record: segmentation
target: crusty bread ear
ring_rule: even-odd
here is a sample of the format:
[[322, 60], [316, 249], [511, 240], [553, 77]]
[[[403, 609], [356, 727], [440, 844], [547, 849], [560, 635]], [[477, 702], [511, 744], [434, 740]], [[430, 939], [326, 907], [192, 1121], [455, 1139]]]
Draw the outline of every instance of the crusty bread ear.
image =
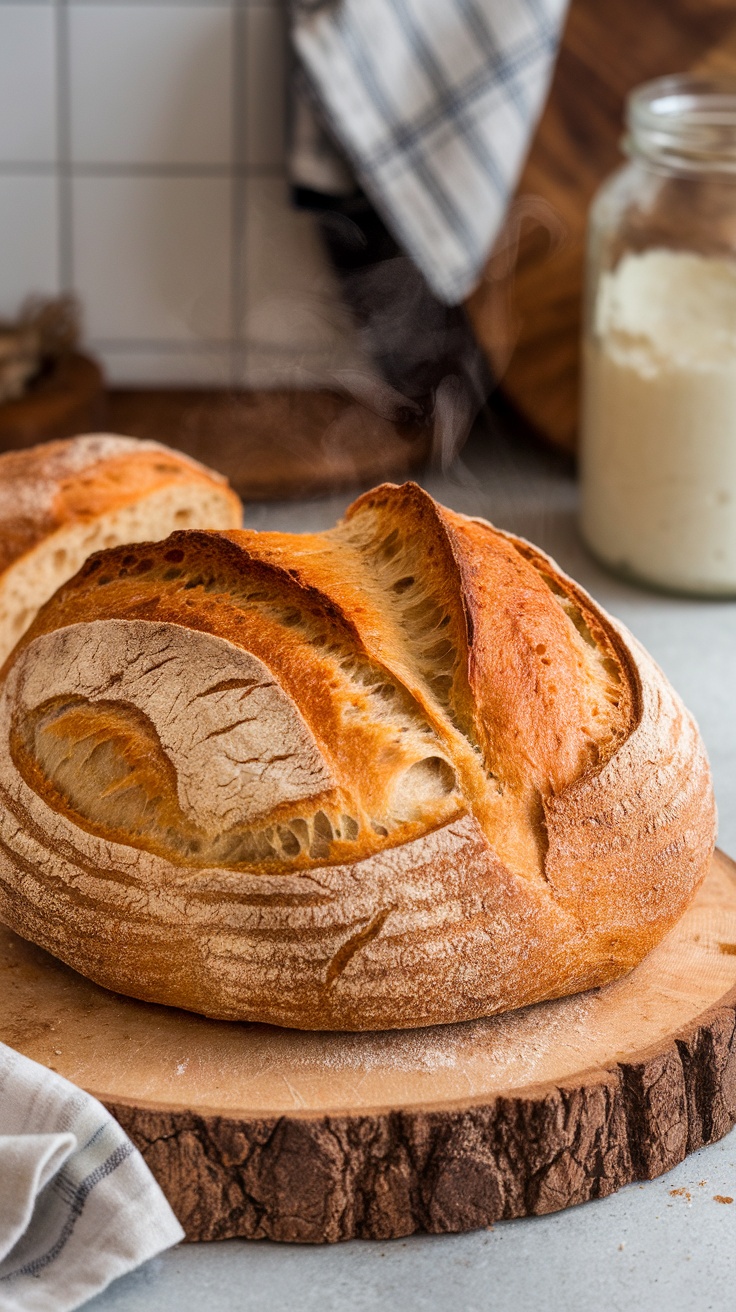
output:
[[460, 569], [437, 503], [415, 483], [384, 485], [360, 497], [349, 509], [342, 524], [334, 532], [335, 539], [352, 545], [359, 553], [364, 574], [374, 582], [385, 614], [391, 619], [402, 654], [415, 676], [461, 734], [476, 746], [475, 715], [469, 680], [469, 645], [473, 632], [465, 606]]
[[581, 592], [547, 557], [477, 520], [470, 520], [441, 507], [417, 484], [383, 485], [357, 499], [337, 528], [319, 535], [239, 533], [232, 536], [256, 558], [276, 564], [307, 587], [315, 588], [354, 620], [366, 650], [409, 690], [449, 750], [462, 785], [503, 859], [516, 868], [541, 870], [546, 845], [545, 808], [548, 797], [560, 791], [593, 764], [603, 764], [630, 727], [632, 702], [626, 655], [612, 627], [597, 618]]
[[93, 551], [124, 543], [163, 538], [176, 528], [196, 527], [222, 529], [241, 525], [242, 504], [221, 475], [159, 444], [109, 434], [93, 434], [0, 455], [0, 666], [39, 608], [78, 569]]
[[488, 526], [434, 506], [420, 489], [383, 487], [360, 502], [336, 529], [320, 534], [184, 531], [160, 541], [98, 552], [44, 605], [0, 675], [0, 919], [92, 978], [118, 991], [219, 1016], [312, 1028], [368, 1029], [436, 1024], [475, 1017], [607, 983], [639, 962], [681, 915], [709, 866], [714, 840], [714, 808], [706, 755], [694, 723], [648, 655], [541, 552]]

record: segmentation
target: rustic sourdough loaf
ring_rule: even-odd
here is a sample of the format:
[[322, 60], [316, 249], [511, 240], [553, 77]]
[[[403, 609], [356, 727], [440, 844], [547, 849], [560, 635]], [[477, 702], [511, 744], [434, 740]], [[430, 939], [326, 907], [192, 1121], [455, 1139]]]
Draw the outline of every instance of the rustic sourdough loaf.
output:
[[604, 984], [632, 968], [680, 917], [708, 868], [714, 841], [714, 807], [705, 751], [692, 719], [646, 652], [540, 551], [485, 524], [445, 510], [414, 484], [380, 487], [357, 500], [334, 530], [315, 535], [183, 531], [162, 542], [99, 552], [47, 603], [3, 669], [0, 695], [0, 918], [95, 981], [120, 992], [206, 1014], [308, 1028], [362, 1029], [418, 1026], [476, 1017]]
[[0, 454], [0, 665], [41, 606], [63, 581], [75, 574], [91, 551], [124, 543], [162, 537], [181, 527], [234, 528], [242, 523], [242, 505], [221, 475], [155, 442], [108, 434], [92, 434]]

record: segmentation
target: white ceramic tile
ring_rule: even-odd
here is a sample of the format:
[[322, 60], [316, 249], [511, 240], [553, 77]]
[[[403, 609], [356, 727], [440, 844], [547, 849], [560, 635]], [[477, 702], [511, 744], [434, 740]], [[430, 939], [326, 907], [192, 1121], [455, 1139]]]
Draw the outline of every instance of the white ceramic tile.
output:
[[55, 159], [55, 23], [53, 7], [47, 5], [3, 4], [0, 8], [0, 162], [46, 163]]
[[224, 339], [230, 336], [230, 309], [231, 181], [218, 178], [78, 177], [73, 180], [73, 220], [75, 285], [84, 303], [88, 335], [92, 337], [183, 341]]
[[286, 37], [283, 12], [279, 9], [261, 4], [250, 6], [245, 13], [245, 140], [246, 162], [253, 166], [269, 167], [282, 165], [285, 153]]
[[[99, 7], [103, 5], [125, 5], [129, 7], [149, 7], [152, 2], [164, 7], [189, 7], [222, 6], [225, 0], [65, 0], [69, 8]], [[280, 4], [283, 0], [233, 0], [233, 3]], [[53, 0], [29, 0], [34, 3], [53, 3]], [[7, 0], [0, 0], [0, 4], [5, 3]]]
[[319, 358], [333, 357], [343, 367], [356, 356], [355, 336], [341, 299], [335, 277], [328, 264], [311, 214], [294, 210], [291, 206], [285, 181], [278, 179], [250, 178], [247, 184], [247, 201], [245, 209], [244, 260], [240, 273], [243, 283], [241, 293], [245, 306], [243, 335], [251, 347]]
[[125, 4], [72, 7], [69, 13], [70, 38], [72, 160], [82, 163], [175, 164], [229, 164], [232, 150], [232, 112], [231, 93], [233, 5]]
[[0, 317], [15, 315], [20, 303], [30, 294], [55, 295], [59, 288], [57, 229], [57, 188], [54, 177], [0, 176]]
[[232, 381], [231, 357], [229, 348], [217, 349], [202, 347], [192, 347], [185, 350], [157, 349], [121, 349], [92, 341], [89, 347], [103, 364], [107, 380], [111, 385], [124, 386], [150, 385], [155, 386], [206, 387], [228, 387]]
[[257, 347], [249, 347], [240, 368], [236, 368], [235, 379], [239, 386], [260, 389], [278, 389], [311, 390], [323, 388], [334, 388], [340, 391], [345, 390], [345, 377], [351, 380], [358, 374], [369, 381], [373, 376], [370, 365], [353, 349], [343, 345], [326, 352], [313, 352], [297, 348], [287, 351]]

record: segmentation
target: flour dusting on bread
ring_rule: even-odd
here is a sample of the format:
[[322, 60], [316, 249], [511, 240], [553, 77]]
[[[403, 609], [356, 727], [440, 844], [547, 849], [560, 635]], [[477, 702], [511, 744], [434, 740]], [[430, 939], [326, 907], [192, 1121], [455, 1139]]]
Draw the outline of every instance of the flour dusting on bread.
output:
[[223, 528], [239, 526], [242, 512], [239, 501], [221, 475], [158, 443], [112, 434], [91, 434], [0, 455], [0, 666], [43, 602], [67, 579], [75, 573], [93, 551], [123, 543], [166, 537], [175, 528], [196, 527]]
[[8, 924], [108, 988], [215, 1016], [315, 1029], [404, 1029], [482, 1017], [599, 986], [631, 970], [681, 916], [707, 870], [714, 842], [714, 806], [705, 749], [692, 719], [648, 654], [545, 555], [524, 542], [438, 506], [419, 487], [387, 485], [359, 499], [336, 529], [321, 534], [180, 531], [166, 539], [97, 552], [43, 607], [4, 668], [0, 689], [0, 913]]

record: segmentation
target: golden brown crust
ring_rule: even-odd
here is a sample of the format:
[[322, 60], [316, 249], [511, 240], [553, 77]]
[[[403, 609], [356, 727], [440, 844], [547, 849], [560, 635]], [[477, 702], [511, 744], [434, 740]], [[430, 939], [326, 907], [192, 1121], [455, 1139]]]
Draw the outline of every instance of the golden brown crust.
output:
[[[226, 481], [221, 475], [160, 444], [107, 434], [94, 434], [83, 437], [59, 440], [20, 450], [0, 453], [0, 573], [62, 525], [74, 522], [87, 522], [137, 500], [165, 486], [179, 482], [202, 482], [224, 486]], [[231, 493], [235, 515], [239, 509], [238, 497]]]
[[178, 526], [224, 528], [241, 524], [241, 503], [221, 475], [155, 442], [109, 434], [90, 434], [0, 454], [0, 666], [40, 605], [49, 598], [64, 579], [73, 575], [93, 549], [165, 535]]
[[707, 869], [714, 841], [714, 810], [707, 763], [697, 729], [657, 667], [633, 639], [534, 547], [435, 505], [420, 488], [384, 486], [358, 500], [335, 530], [314, 535], [182, 532], [162, 542], [99, 553], [45, 606], [5, 667], [0, 703], [0, 913], [10, 925], [109, 988], [215, 1015], [304, 1027], [358, 1029], [426, 1025], [475, 1017], [602, 984], [634, 966], [681, 915]]

